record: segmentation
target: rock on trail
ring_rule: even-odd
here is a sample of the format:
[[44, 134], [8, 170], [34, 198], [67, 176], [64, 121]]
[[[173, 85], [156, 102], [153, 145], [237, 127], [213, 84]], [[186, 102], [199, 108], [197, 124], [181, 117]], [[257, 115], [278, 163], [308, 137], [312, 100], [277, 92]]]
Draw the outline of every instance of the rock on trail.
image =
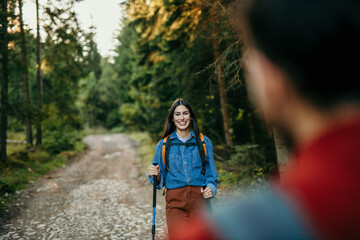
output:
[[[27, 189], [20, 192], [8, 212], [8, 220], [0, 229], [0, 239], [47, 239], [87, 239], [151, 239], [152, 209], [152, 186], [145, 175], [140, 173], [136, 165], [138, 161], [136, 142], [121, 134], [97, 135], [88, 136], [83, 140], [90, 149], [70, 165], [53, 172], [48, 176], [30, 185]], [[157, 202], [156, 233], [157, 239], [161, 239], [165, 236], [166, 228], [164, 201], [160, 191], [158, 191]]]

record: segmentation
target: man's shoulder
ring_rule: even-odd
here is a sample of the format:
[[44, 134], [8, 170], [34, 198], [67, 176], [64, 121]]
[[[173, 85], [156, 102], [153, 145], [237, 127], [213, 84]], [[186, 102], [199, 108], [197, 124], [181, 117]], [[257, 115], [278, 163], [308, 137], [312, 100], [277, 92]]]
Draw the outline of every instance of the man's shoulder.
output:
[[277, 190], [268, 190], [250, 196], [245, 199], [240, 199], [235, 203], [229, 205], [229, 207], [219, 208], [219, 210], [214, 212], [214, 219], [219, 232], [227, 239], [311, 239], [312, 234], [310, 233], [303, 215], [302, 217], [297, 205], [293, 199], [281, 191]]

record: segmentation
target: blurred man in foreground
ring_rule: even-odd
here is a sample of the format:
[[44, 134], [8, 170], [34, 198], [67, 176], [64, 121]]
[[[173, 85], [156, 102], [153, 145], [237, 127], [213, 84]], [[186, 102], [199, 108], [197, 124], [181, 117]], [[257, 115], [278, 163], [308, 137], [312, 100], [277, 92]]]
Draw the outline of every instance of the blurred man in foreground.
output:
[[246, 7], [242, 15], [248, 43], [247, 69], [249, 74], [248, 87], [254, 95], [255, 103], [261, 110], [266, 119], [283, 132], [293, 143], [291, 164], [287, 172], [280, 182], [273, 184], [270, 190], [249, 198], [225, 209], [220, 209], [210, 217], [194, 220], [192, 228], [185, 231], [179, 231], [178, 239], [360, 239], [360, 79], [359, 75], [360, 63], [360, 2], [347, 0], [252, 0]]

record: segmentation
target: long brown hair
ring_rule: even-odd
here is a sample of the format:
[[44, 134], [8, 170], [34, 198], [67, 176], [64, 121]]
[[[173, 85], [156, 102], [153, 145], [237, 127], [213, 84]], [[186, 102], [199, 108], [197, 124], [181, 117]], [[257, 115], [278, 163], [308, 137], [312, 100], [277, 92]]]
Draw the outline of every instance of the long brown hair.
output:
[[175, 100], [171, 106], [169, 113], [166, 119], [164, 128], [162, 138], [164, 138], [169, 135], [174, 131], [176, 130], [176, 127], [174, 121], [173, 123], [173, 118], [174, 112], [177, 106], [183, 105], [189, 110], [191, 118], [192, 118], [190, 125], [190, 127], [194, 132], [196, 136], [197, 139], [200, 133], [200, 131], [197, 122], [196, 117], [189, 103], [183, 99], [181, 98], [179, 98]]

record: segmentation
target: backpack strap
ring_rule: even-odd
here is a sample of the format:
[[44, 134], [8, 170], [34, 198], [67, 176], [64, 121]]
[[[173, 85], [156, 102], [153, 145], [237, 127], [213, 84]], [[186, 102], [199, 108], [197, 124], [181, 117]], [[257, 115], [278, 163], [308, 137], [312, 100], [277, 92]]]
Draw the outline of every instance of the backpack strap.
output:
[[180, 142], [182, 143], [178, 143], [170, 142], [172, 143], [168, 143], [172, 146], [176, 145], [181, 146], [187, 146], [185, 147], [195, 146], [198, 144], [196, 143], [191, 143], [185, 142], [187, 143]]
[[201, 172], [204, 176], [205, 172], [205, 168], [207, 152], [206, 146], [203, 134], [201, 132], [199, 135], [199, 138], [196, 139], [198, 148], [199, 150], [200, 155], [202, 162], [202, 170]]
[[169, 135], [165, 137], [163, 142], [162, 151], [162, 156], [164, 164], [168, 172], [169, 170], [169, 149], [171, 141], [170, 136], [171, 135]]
[[204, 153], [205, 159], [207, 155], [207, 151], [205, 142], [204, 137], [202, 133], [200, 133], [200, 138], [202, 142]]

